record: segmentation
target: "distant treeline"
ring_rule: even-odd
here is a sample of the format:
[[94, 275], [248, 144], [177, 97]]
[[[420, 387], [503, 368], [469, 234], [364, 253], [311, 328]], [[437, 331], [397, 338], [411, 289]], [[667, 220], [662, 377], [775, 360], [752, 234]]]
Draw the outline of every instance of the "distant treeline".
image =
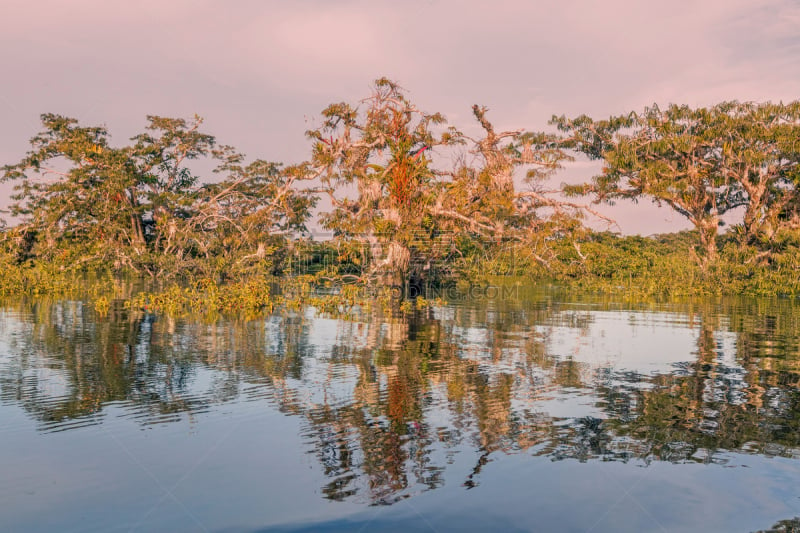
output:
[[[311, 145], [308, 161], [290, 165], [247, 158], [201, 130], [202, 121], [149, 116], [145, 131], [121, 146], [112, 145], [106, 128], [81, 126], [77, 120], [53, 114], [42, 115], [43, 130], [31, 140], [31, 149], [21, 161], [3, 167], [2, 181], [15, 185], [10, 210], [16, 225], [2, 229], [0, 264], [8, 273], [3, 290], [32, 283], [29, 271], [129, 273], [165, 280], [205, 279], [221, 282], [265, 275], [312, 273], [318, 278], [380, 286], [408, 287], [451, 280], [479, 280], [495, 273], [567, 280], [602, 290], [746, 291], [768, 294], [800, 292], [794, 275], [800, 263], [800, 101], [787, 104], [725, 102], [709, 108], [655, 107], [608, 119], [552, 117], [552, 132], [496, 131], [483, 106], [472, 107], [482, 135], [472, 138], [447, 122], [442, 114], [422, 112], [393, 81], [378, 79], [370, 96], [356, 106], [338, 102], [323, 110], [318, 127], [306, 133]], [[593, 232], [582, 223], [587, 216], [606, 220], [592, 206], [621, 199], [649, 200], [674, 210], [693, 224], [695, 231], [654, 240]], [[552, 186], [553, 176], [562, 164], [580, 155], [603, 161], [602, 173], [577, 186]], [[321, 244], [310, 239], [307, 225], [321, 197], [326, 200], [318, 221], [334, 238]], [[721, 216], [737, 207], [744, 211], [743, 221], [720, 238]], [[199, 175], [197, 160], [213, 161], [215, 177]]]

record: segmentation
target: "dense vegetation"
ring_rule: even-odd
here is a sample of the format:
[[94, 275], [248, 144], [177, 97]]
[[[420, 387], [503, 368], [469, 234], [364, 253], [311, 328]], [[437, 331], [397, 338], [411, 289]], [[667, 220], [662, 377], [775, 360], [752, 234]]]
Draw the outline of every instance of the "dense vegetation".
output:
[[[800, 101], [787, 104], [726, 102], [709, 108], [655, 107], [608, 119], [553, 117], [554, 133], [495, 130], [484, 107], [472, 107], [481, 135], [474, 139], [448, 123], [441, 114], [422, 112], [393, 81], [379, 79], [371, 96], [355, 107], [341, 102], [324, 109], [318, 127], [306, 133], [312, 145], [309, 160], [292, 166], [247, 158], [201, 130], [202, 121], [149, 117], [145, 131], [121, 146], [113, 145], [106, 128], [82, 126], [76, 119], [50, 114], [42, 115], [43, 130], [31, 140], [31, 149], [21, 161], [3, 167], [2, 181], [13, 183], [12, 224], [0, 234], [1, 292], [61, 292], [87, 276], [138, 276], [186, 295], [200, 301], [236, 281], [238, 287], [218, 310], [226, 311], [238, 295], [250, 297], [253, 306], [270, 308], [268, 279], [282, 275], [307, 285], [350, 283], [364, 287], [393, 287], [399, 296], [414, 296], [431, 283], [486, 283], [498, 275], [544, 279], [597, 290], [658, 294], [725, 292], [798, 295], [797, 269], [800, 264]], [[652, 201], [675, 210], [695, 227], [694, 231], [651, 238], [629, 237], [589, 230], [583, 223], [586, 216], [612, 225], [591, 206], [621, 198]], [[603, 161], [602, 173], [577, 186], [553, 187], [553, 176], [563, 162], [581, 156]], [[308, 226], [319, 202], [319, 223], [334, 239], [322, 242], [310, 240]], [[721, 216], [738, 207], [744, 211], [742, 221], [720, 236]]]

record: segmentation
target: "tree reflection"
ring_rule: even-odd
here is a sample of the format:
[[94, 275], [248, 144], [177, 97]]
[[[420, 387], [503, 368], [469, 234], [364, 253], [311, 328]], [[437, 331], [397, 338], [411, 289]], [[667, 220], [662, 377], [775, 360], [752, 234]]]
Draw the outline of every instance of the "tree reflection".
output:
[[[166, 423], [212, 409], [216, 404], [260, 398], [303, 420], [303, 435], [328, 479], [321, 493], [332, 501], [355, 498], [386, 505], [421, 491], [436, 488], [452, 478], [468, 487], [475, 486], [495, 453], [526, 453], [553, 459], [722, 462], [726, 451], [797, 457], [800, 453], [800, 314], [794, 302], [736, 300], [630, 305], [599, 301], [566, 303], [544, 296], [428, 309], [403, 318], [372, 316], [346, 321], [315, 317], [310, 312], [276, 315], [259, 322], [207, 324], [132, 313], [116, 304], [105, 318], [80, 302], [19, 302], [7, 305], [0, 316], [0, 332], [11, 352], [0, 360], [0, 399], [22, 407], [48, 432], [98, 422], [113, 405], [143, 424]], [[593, 328], [598, 317], [620, 316], [620, 310], [646, 321], [646, 312], [667, 309], [676, 325], [694, 337], [694, 350], [665, 370], [646, 372], [617, 363], [605, 355], [589, 361], [579, 349], [597, 334]], [[472, 457], [470, 468], [454, 471], [454, 458], [460, 453]]]

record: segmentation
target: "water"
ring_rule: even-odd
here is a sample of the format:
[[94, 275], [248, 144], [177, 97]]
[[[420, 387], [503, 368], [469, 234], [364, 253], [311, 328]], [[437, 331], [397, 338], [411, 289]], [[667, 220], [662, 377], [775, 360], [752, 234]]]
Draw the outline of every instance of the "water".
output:
[[403, 320], [370, 315], [344, 321], [315, 315], [313, 308], [254, 321], [206, 323], [131, 313], [116, 304], [105, 317], [81, 301], [17, 301], [0, 305], [0, 531], [594, 531], [753, 531], [797, 527], [800, 514], [800, 304], [787, 300], [712, 299], [665, 303], [562, 297], [545, 291], [517, 288], [495, 297], [452, 302]]

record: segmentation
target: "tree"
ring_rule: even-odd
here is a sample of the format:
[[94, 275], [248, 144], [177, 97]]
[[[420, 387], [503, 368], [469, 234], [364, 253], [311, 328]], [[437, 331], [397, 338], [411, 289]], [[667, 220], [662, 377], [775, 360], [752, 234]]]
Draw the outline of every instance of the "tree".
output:
[[[126, 270], [158, 277], [191, 274], [226, 276], [274, 267], [275, 251], [285, 251], [286, 236], [305, 229], [304, 223], [314, 202], [308, 192], [293, 189], [295, 182], [309, 174], [307, 166], [284, 167], [260, 159], [248, 164], [232, 147], [218, 146], [214, 137], [200, 131], [201, 119], [187, 120], [149, 116], [147, 131], [133, 138], [133, 144], [112, 148], [106, 128], [80, 126], [75, 119], [43, 114], [44, 131], [31, 140], [32, 149], [20, 163], [5, 166], [2, 180], [16, 183], [11, 213], [22, 220], [17, 229], [19, 257], [55, 262], [65, 267], [99, 268], [110, 267], [116, 271]], [[188, 162], [202, 158], [219, 161], [217, 172], [225, 176], [221, 182], [203, 184]]]
[[656, 106], [645, 109], [643, 113], [616, 117], [601, 121], [595, 121], [585, 115], [569, 121], [562, 116], [552, 118], [560, 130], [570, 133], [569, 145], [595, 159], [604, 158], [603, 173], [593, 178], [592, 183], [569, 189], [574, 193], [594, 193], [597, 201], [609, 201], [622, 198], [638, 201], [643, 196], [651, 198], [658, 205], [665, 204], [689, 220], [699, 232], [700, 244], [698, 259], [705, 269], [717, 256], [716, 238], [721, 215], [734, 208], [747, 204], [747, 198], [738, 185], [725, 173], [721, 172], [720, 119], [721, 108], [707, 109], [692, 109], [687, 106], [670, 105], [665, 111]]
[[248, 272], [270, 270], [278, 274], [281, 261], [289, 251], [290, 238], [307, 231], [306, 222], [317, 199], [306, 191], [297, 188], [298, 183], [309, 178], [310, 172], [306, 165], [284, 166], [278, 163], [259, 160], [246, 163], [243, 155], [227, 148], [217, 154], [223, 161], [215, 171], [226, 176], [221, 182], [204, 185], [198, 192], [195, 204], [197, 210], [191, 220], [193, 233], [206, 236], [198, 241], [203, 259], [201, 266], [214, 265], [216, 272], [208, 272], [222, 278]]
[[130, 148], [130, 156], [136, 167], [137, 175], [137, 187], [129, 193], [144, 210], [141, 222], [150, 253], [155, 256], [166, 254], [181, 259], [188, 247], [176, 244], [177, 237], [186, 230], [196, 212], [196, 186], [200, 179], [188, 165], [189, 161], [211, 156], [217, 142], [213, 136], [199, 131], [203, 119], [197, 116], [190, 122], [182, 119], [148, 116], [147, 131], [134, 137], [135, 144]]
[[[315, 168], [334, 209], [322, 216], [322, 223], [341, 240], [364, 243], [370, 252], [366, 278], [397, 286], [432, 278], [433, 267], [458, 255], [457, 243], [460, 237], [497, 242], [530, 242], [533, 236], [563, 237], [559, 232], [574, 227], [576, 218], [590, 208], [559, 198], [559, 189], [547, 190], [544, 185], [567, 155], [560, 147], [557, 136], [520, 130], [497, 132], [486, 117], [486, 108], [475, 105], [473, 111], [486, 136], [475, 140], [446, 125], [443, 115], [423, 113], [408, 100], [397, 84], [384, 78], [376, 81], [372, 96], [363, 101], [363, 110], [341, 102], [330, 106], [323, 113], [323, 126], [307, 133], [314, 142], [311, 166]], [[515, 185], [516, 172], [527, 168], [523, 191]], [[459, 162], [450, 168], [434, 164], [447, 159]], [[465, 144], [469, 152], [460, 151]]]
[[[435, 213], [460, 225], [462, 233], [467, 233], [481, 241], [493, 245], [504, 242], [523, 243], [537, 261], [549, 267], [549, 261], [545, 256], [555, 254], [547, 244], [553, 239], [569, 238], [581, 225], [580, 221], [587, 213], [610, 223], [614, 222], [587, 206], [571, 202], [562, 197], [561, 187], [552, 187], [550, 181], [563, 162], [573, 159], [562, 148], [562, 142], [558, 135], [520, 130], [497, 132], [487, 117], [487, 108], [475, 105], [472, 112], [485, 134], [479, 139], [463, 136], [471, 144], [471, 153], [478, 157], [476, 164], [461, 163], [445, 186], [446, 194], [440, 195]], [[520, 172], [525, 173], [518, 180]]]
[[[339, 238], [364, 244], [368, 248], [369, 264], [365, 277], [396, 287], [404, 287], [408, 281], [425, 277], [435, 257], [449, 252], [452, 247], [452, 236], [439, 230], [435, 221], [433, 209], [437, 195], [436, 173], [431, 167], [430, 152], [437, 146], [444, 146], [459, 142], [458, 134], [452, 130], [446, 130], [437, 135], [433, 128], [444, 123], [442, 115], [424, 113], [405, 98], [401, 87], [383, 77], [375, 82], [373, 94], [364, 101], [365, 109], [354, 108], [345, 103], [333, 104], [323, 111], [324, 122], [320, 128], [308, 132], [308, 136], [314, 141], [311, 164], [316, 170], [333, 209], [321, 217], [322, 224]], [[347, 197], [348, 193], [356, 192], [355, 198]]]
[[800, 180], [800, 100], [789, 104], [725, 102], [716, 106], [718, 125], [720, 164], [720, 172], [739, 186], [748, 199], [742, 224], [743, 234], [748, 241], [756, 241], [760, 235], [768, 241], [772, 240], [780, 224], [779, 218], [797, 203]]
[[691, 222], [699, 232], [701, 245], [700, 263], [705, 267], [716, 257], [716, 237], [721, 215], [730, 210], [744, 205], [743, 234], [747, 240], [754, 241], [760, 233], [770, 240], [777, 230], [780, 218], [797, 203], [800, 172], [800, 104], [742, 103], [731, 101], [708, 108], [691, 109], [687, 106], [670, 105], [665, 111], [654, 106], [641, 113], [615, 117], [598, 122], [584, 116], [571, 120], [554, 116], [553, 121], [563, 131], [570, 133], [569, 145], [595, 159], [604, 158], [603, 173], [593, 179], [592, 183], [571, 190], [578, 193], [594, 193], [598, 201], [612, 201], [617, 198], [637, 199], [646, 195], [658, 204], [666, 204]]
[[134, 248], [144, 240], [140, 222], [143, 211], [138, 202], [137, 171], [127, 149], [116, 149], [109, 146], [107, 129], [100, 127], [79, 127], [77, 120], [52, 114], [41, 116], [44, 130], [30, 141], [32, 148], [19, 164], [5, 166], [2, 181], [15, 181], [10, 213], [23, 221], [19, 233], [24, 234], [22, 256], [33, 255], [42, 260], [69, 263], [93, 263], [121, 261], [121, 251]]

